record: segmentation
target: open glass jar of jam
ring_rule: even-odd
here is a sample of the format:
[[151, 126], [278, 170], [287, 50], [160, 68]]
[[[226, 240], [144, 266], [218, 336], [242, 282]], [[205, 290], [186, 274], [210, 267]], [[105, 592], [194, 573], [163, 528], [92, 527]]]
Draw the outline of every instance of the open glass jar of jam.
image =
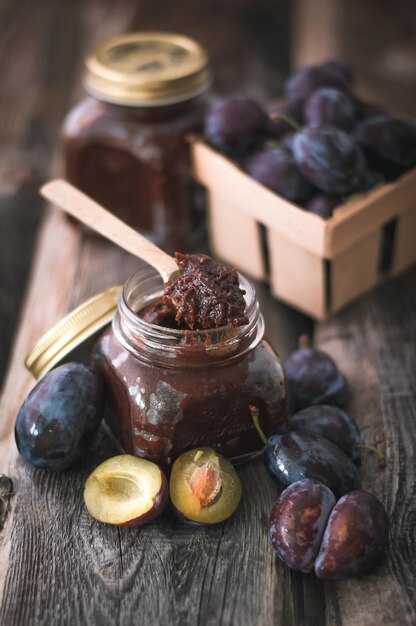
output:
[[226, 326], [205, 330], [182, 330], [163, 327], [145, 320], [143, 316], [152, 304], [159, 301], [164, 289], [162, 279], [154, 268], [145, 268], [129, 279], [120, 293], [117, 312], [111, 325], [99, 339], [93, 353], [94, 364], [105, 377], [111, 398], [112, 409], [106, 418], [111, 430], [125, 452], [141, 456], [167, 466], [184, 451], [199, 446], [210, 446], [235, 461], [248, 459], [262, 449], [263, 444], [253, 422], [253, 411], [258, 412], [259, 422], [267, 436], [287, 426], [287, 404], [285, 380], [282, 367], [278, 356], [264, 338], [264, 323], [252, 284], [240, 275], [240, 285], [245, 291], [247, 324], [236, 327]]
[[90, 95], [69, 113], [64, 124], [63, 139], [65, 174], [67, 179], [168, 252], [191, 247], [202, 233], [204, 225], [204, 217], [200, 199], [201, 192], [191, 180], [189, 148], [186, 139], [187, 134], [201, 131], [210, 79], [207, 56], [202, 48], [194, 41], [183, 36], [157, 32], [145, 32], [124, 35], [110, 40], [97, 50], [86, 62], [85, 88]]

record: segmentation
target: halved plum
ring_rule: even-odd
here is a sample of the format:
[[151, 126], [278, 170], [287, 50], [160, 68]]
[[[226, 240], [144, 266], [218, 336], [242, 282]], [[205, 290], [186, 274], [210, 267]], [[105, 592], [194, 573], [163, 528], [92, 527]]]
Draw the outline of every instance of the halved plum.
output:
[[84, 492], [84, 499], [87, 510], [94, 518], [105, 523], [123, 526], [137, 526], [151, 521], [161, 514], [168, 504], [168, 485], [166, 477], [160, 468], [154, 463], [141, 458], [126, 454], [110, 458], [98, 466], [87, 479]]
[[173, 506], [180, 517], [193, 522], [211, 524], [222, 522], [231, 516], [235, 511], [240, 501], [242, 493], [241, 484], [237, 472], [228, 460], [209, 447], [202, 447], [185, 452], [173, 464], [170, 480], [170, 497]]

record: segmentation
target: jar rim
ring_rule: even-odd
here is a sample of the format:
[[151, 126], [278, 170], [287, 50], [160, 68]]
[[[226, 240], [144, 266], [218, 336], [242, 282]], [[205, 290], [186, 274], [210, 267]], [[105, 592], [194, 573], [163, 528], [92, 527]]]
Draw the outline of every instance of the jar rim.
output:
[[186, 330], [163, 327], [145, 320], [136, 313], [159, 298], [163, 294], [164, 282], [154, 267], [146, 266], [128, 279], [120, 292], [117, 313], [113, 321], [113, 330], [119, 342], [131, 352], [137, 356], [151, 360], [155, 358], [170, 359], [185, 356], [191, 352], [195, 355], [199, 354], [229, 358], [235, 353], [239, 356], [262, 339], [264, 331], [264, 322], [260, 312], [253, 284], [239, 273], [240, 285], [245, 292], [247, 324], [237, 327], [225, 326], [209, 329]]

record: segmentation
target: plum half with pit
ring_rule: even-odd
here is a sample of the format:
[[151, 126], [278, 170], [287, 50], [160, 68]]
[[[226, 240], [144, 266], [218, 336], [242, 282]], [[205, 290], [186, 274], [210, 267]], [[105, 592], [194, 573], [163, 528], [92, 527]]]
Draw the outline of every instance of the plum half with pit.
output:
[[68, 469], [85, 456], [99, 428], [102, 417], [104, 401], [104, 382], [101, 376], [91, 368], [81, 363], [74, 362], [65, 364], [53, 370], [42, 378], [27, 396], [17, 415], [15, 427], [15, 436], [17, 447], [22, 457], [29, 463], [39, 468], [60, 471]]
[[99, 465], [87, 479], [84, 492], [84, 499], [86, 507], [91, 516], [104, 523], [122, 526], [138, 526], [151, 521], [160, 515], [168, 505], [168, 485], [166, 477], [158, 465], [145, 459], [126, 454], [110, 458]]
[[205, 524], [213, 524], [221, 522], [231, 517], [237, 508], [241, 498], [242, 492], [241, 484], [237, 473], [231, 463], [224, 457], [215, 452], [212, 448], [203, 447], [184, 452], [173, 464], [170, 480], [170, 496], [172, 504], [179, 517], [191, 522]]

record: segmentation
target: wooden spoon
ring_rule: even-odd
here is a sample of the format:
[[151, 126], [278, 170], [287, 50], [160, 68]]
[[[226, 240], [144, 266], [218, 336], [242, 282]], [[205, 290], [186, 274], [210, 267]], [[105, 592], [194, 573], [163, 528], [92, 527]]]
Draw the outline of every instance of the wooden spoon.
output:
[[123, 222], [88, 196], [66, 181], [55, 179], [42, 186], [39, 193], [72, 216], [124, 249], [153, 266], [161, 275], [165, 283], [176, 280], [180, 273], [174, 258], [163, 251], [151, 242]]

